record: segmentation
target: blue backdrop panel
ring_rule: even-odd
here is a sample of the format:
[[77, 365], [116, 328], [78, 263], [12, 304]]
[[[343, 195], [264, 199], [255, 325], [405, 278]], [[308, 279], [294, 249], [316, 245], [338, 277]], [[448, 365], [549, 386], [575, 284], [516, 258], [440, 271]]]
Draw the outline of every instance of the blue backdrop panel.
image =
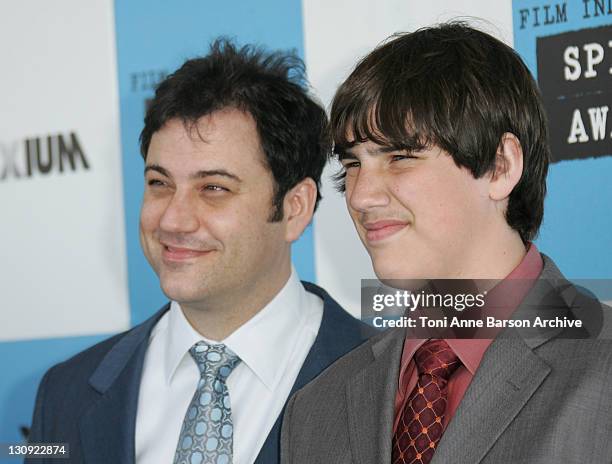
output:
[[[209, 42], [220, 34], [235, 38], [239, 44], [258, 43], [272, 49], [296, 49], [299, 55], [303, 56], [301, 4], [299, 0], [270, 0], [254, 2], [232, 0], [224, 2], [204, 2], [200, 0], [182, 0], [177, 2], [123, 1], [115, 0], [115, 6], [123, 160], [123, 172], [130, 299], [133, 324], [139, 323], [153, 313], [166, 300], [160, 290], [158, 281], [142, 254], [138, 238], [138, 218], [143, 188], [143, 162], [138, 151], [138, 137], [142, 128], [146, 98], [152, 97], [155, 84], [166, 74], [176, 69], [185, 59], [206, 53]], [[310, 228], [294, 249], [294, 262], [302, 279], [314, 280], [313, 243], [312, 232]]]
[[[566, 142], [570, 134], [571, 124], [567, 124], [566, 132], [552, 131], [553, 158], [559, 160], [550, 165], [548, 179], [548, 192], [545, 204], [544, 222], [537, 244], [541, 251], [551, 255], [565, 274], [573, 278], [611, 278], [612, 274], [612, 218], [610, 206], [612, 198], [612, 150], [599, 150], [600, 146], [609, 147], [612, 137], [612, 110], [607, 116], [605, 140], [598, 142], [598, 147], [591, 144], [576, 145], [580, 152], [570, 160], [561, 160]], [[579, 107], [583, 98], [595, 97], [597, 106], [607, 105], [612, 109], [612, 102], [609, 91], [612, 87], [612, 75], [607, 71], [612, 63], [612, 50], [607, 43], [603, 43], [605, 58], [596, 68], [601, 89], [584, 91], [584, 85], [592, 86], [595, 81], [585, 77], [584, 73], [587, 69], [586, 54], [579, 34], [572, 34], [570, 40], [579, 50], [583, 75], [575, 81], [565, 79], [565, 46], [552, 50], [543, 48], [543, 39], [557, 37], [565, 33], [583, 31], [583, 37], [596, 37], [595, 28], [612, 25], [612, 15], [607, 2], [577, 1], [542, 2], [531, 0], [513, 0], [514, 46], [537, 79], [538, 73], [538, 63], [549, 62], [555, 67], [546, 69], [548, 75], [555, 78], [539, 83], [547, 100], [557, 100], [558, 104], [569, 103]], [[565, 95], [558, 94], [551, 98], [546, 96], [547, 89], [566, 88]], [[550, 111], [548, 115], [551, 127], [559, 123], [560, 113]], [[593, 141], [588, 114], [583, 110], [584, 128]], [[541, 55], [545, 49], [548, 57], [538, 55], [538, 38]], [[605, 8], [599, 8], [605, 2]]]
[[[76, 337], [0, 343], [0, 357], [3, 361], [3, 371], [0, 383], [0, 443], [17, 443], [22, 441], [20, 428], [30, 426], [35, 396], [38, 384], [45, 371], [52, 365], [65, 360], [80, 351], [102, 340], [105, 336]], [[0, 462], [17, 462], [13, 459], [0, 459]]]

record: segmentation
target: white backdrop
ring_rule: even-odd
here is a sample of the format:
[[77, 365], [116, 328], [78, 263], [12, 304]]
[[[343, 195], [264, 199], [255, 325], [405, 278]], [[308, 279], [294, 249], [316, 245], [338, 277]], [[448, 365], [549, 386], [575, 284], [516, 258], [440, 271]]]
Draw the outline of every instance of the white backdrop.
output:
[[[0, 341], [108, 333], [124, 330], [129, 326], [129, 316], [126, 269], [124, 217], [120, 159], [119, 116], [113, 0], [86, 2], [75, 0], [57, 0], [50, 2], [24, 0], [11, 3], [10, 13], [0, 15], [0, 42], [2, 46], [2, 70], [0, 136], [2, 151], [0, 173], [7, 172], [0, 182], [0, 209], [3, 215], [0, 254], [2, 273], [2, 299], [7, 303], [1, 311]], [[40, 138], [42, 163], [48, 164], [47, 135], [56, 143], [58, 134], [70, 145], [72, 133], [76, 137], [89, 168], [85, 168], [81, 156], [74, 155], [75, 170], [64, 158], [64, 172], [59, 171], [57, 144], [53, 151], [51, 169], [45, 175], [34, 169], [27, 177], [25, 139]]]

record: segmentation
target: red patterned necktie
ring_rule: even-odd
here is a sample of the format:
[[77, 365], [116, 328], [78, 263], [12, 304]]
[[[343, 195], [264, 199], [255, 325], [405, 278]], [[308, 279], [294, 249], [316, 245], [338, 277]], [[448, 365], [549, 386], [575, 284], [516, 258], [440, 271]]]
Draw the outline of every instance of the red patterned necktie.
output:
[[413, 354], [419, 377], [416, 386], [410, 395], [402, 412], [392, 443], [392, 464], [428, 464], [431, 460], [443, 433], [443, 421], [447, 404], [448, 388], [448, 380], [461, 363], [456, 355], [444, 340], [435, 340], [431, 339], [424, 344]]

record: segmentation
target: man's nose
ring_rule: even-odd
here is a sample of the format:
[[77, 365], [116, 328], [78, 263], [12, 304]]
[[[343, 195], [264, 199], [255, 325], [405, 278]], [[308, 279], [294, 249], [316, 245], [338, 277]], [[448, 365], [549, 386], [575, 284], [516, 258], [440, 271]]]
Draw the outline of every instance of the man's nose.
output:
[[363, 167], [362, 166], [354, 177], [346, 179], [346, 192], [347, 202], [352, 209], [361, 212], [366, 212], [372, 208], [388, 206], [390, 200], [384, 175], [376, 170]]
[[199, 222], [197, 214], [197, 205], [194, 203], [198, 200], [193, 198], [189, 193], [176, 191], [167, 206], [160, 220], [160, 228], [164, 231], [168, 232], [183, 233], [193, 232], [197, 230], [199, 226]]

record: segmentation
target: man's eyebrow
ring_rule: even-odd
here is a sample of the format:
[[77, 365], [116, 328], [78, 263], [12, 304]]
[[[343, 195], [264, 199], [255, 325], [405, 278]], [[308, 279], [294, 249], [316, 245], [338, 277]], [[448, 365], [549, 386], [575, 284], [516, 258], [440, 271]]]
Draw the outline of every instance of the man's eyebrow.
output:
[[342, 161], [348, 159], [357, 159], [356, 155], [350, 152], [351, 151], [342, 150], [342, 151], [335, 152], [337, 156], [339, 161]]
[[[242, 179], [238, 176], [223, 169], [214, 169], [210, 170], [200, 170], [189, 176], [192, 179], [199, 179], [207, 177], [216, 176], [222, 176], [234, 180], [238, 182], [242, 182]], [[171, 174], [166, 169], [159, 165], [155, 164], [151, 164], [146, 166], [144, 171], [145, 175], [148, 171], [153, 171], [157, 172], [166, 177], [172, 178]]]
[[242, 182], [242, 179], [238, 176], [223, 169], [215, 169], [211, 170], [202, 170], [198, 171], [190, 177], [195, 178], [201, 178], [213, 176], [222, 176], [234, 180], [238, 182]]
[[[378, 146], [371, 149], [367, 149], [367, 154], [373, 156], [383, 154], [391, 153], [399, 151], [404, 151], [405, 148], [394, 146]], [[359, 157], [350, 151], [352, 149], [348, 148], [349, 149], [339, 149], [335, 152], [337, 156], [340, 161], [348, 159], [356, 159]]]
[[382, 154], [386, 154], [400, 151], [404, 151], [407, 150], [403, 147], [395, 146], [379, 146], [373, 149], [369, 150], [368, 149], [368, 153], [372, 155]]
[[144, 171], [145, 176], [147, 172], [152, 171], [158, 172], [166, 177], [171, 177], [169, 173], [166, 169], [159, 165], [155, 164], [146, 164]]

